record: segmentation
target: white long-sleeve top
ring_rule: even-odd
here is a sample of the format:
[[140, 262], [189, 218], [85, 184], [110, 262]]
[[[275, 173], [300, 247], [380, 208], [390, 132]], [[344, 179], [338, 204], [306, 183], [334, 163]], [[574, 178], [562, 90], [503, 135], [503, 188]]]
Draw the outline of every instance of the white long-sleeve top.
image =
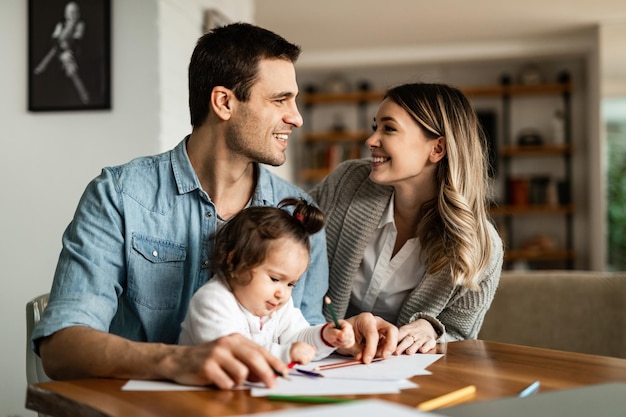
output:
[[312, 326], [308, 323], [299, 309], [295, 308], [291, 299], [282, 307], [268, 316], [261, 317], [254, 315], [239, 303], [232, 292], [219, 277], [214, 277], [205, 284], [193, 295], [185, 318], [182, 323], [179, 344], [190, 345], [212, 341], [220, 337], [235, 333], [239, 333], [270, 351], [275, 356], [287, 363], [291, 361], [290, 354], [290, 349], [293, 342], [300, 341], [316, 346], [316, 354], [313, 360], [320, 360], [331, 354], [335, 349], [326, 345], [321, 338], [322, 325]]

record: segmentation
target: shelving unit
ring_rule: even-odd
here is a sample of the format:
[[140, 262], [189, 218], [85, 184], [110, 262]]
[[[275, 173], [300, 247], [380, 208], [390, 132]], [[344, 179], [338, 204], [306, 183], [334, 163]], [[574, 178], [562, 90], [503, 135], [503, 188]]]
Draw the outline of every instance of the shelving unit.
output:
[[298, 173], [298, 180], [305, 184], [314, 184], [322, 179], [341, 161], [360, 157], [364, 141], [369, 135], [367, 119], [367, 104], [381, 101], [383, 93], [376, 91], [361, 91], [357, 92], [335, 93], [311, 93], [303, 95], [302, 102], [304, 108], [305, 118], [311, 119], [315, 106], [326, 105], [338, 105], [357, 106], [358, 118], [357, 129], [337, 129], [324, 131], [306, 130], [301, 138], [305, 148], [302, 167]]
[[[501, 104], [501, 113], [498, 121], [501, 127], [497, 153], [500, 168], [496, 180], [505, 184], [500, 204], [491, 208], [491, 215], [498, 221], [507, 246], [505, 253], [505, 268], [513, 267], [516, 262], [530, 263], [534, 267], [553, 267], [570, 269], [574, 268], [575, 253], [573, 249], [573, 216], [575, 208], [571, 201], [572, 189], [572, 173], [571, 158], [574, 151], [571, 141], [571, 82], [530, 85], [505, 84], [460, 88], [470, 98], [492, 98]], [[338, 105], [356, 106], [358, 121], [356, 129], [337, 129], [321, 131], [307, 121], [305, 125], [307, 130], [302, 135], [303, 154], [298, 172], [298, 180], [308, 188], [326, 176], [340, 161], [360, 157], [364, 141], [369, 136], [367, 113], [367, 104], [380, 102], [383, 91], [364, 91], [341, 93], [305, 93], [301, 99], [305, 120], [311, 120], [313, 112], [320, 106]], [[562, 97], [565, 127], [565, 141], [561, 144], [545, 142], [540, 145], [524, 146], [515, 143], [511, 123], [513, 116], [512, 103], [518, 97]], [[511, 167], [514, 160], [525, 159], [533, 160], [560, 159], [564, 162], [563, 182], [560, 186], [562, 193], [568, 197], [549, 202], [518, 204], [513, 204], [510, 188], [506, 185], [511, 177]], [[533, 222], [533, 218], [552, 216], [564, 218], [565, 226], [563, 244], [552, 248], [528, 249], [514, 240], [514, 225], [518, 222]]]
[[[517, 262], [522, 262], [536, 268], [547, 268], [551, 267], [573, 269], [575, 257], [573, 246], [573, 216], [575, 208], [571, 201], [572, 189], [572, 170], [571, 157], [574, 151], [571, 141], [571, 85], [567, 76], [565, 82], [551, 84], [525, 85], [502, 85], [502, 122], [503, 144], [498, 153], [503, 166], [502, 173], [505, 182], [504, 195], [505, 204], [492, 210], [492, 216], [502, 218], [505, 230], [507, 247], [505, 254], [505, 267], [511, 267]], [[563, 104], [564, 140], [563, 144], [554, 144], [547, 141], [539, 145], [521, 145], [514, 142], [514, 133], [511, 127], [513, 114], [511, 102], [517, 98], [531, 96], [560, 96]], [[550, 202], [543, 201], [539, 202], [530, 201], [519, 203], [513, 195], [514, 191], [509, 185], [512, 161], [523, 158], [535, 160], [543, 159], [562, 159], [564, 168], [563, 180], [559, 187], [561, 192], [557, 191], [555, 181], [551, 178], [554, 196]], [[564, 239], [562, 245], [544, 247], [540, 245], [533, 247], [532, 242], [522, 245], [515, 243], [515, 222], [521, 222], [532, 227], [533, 220], [538, 216], [564, 217]]]

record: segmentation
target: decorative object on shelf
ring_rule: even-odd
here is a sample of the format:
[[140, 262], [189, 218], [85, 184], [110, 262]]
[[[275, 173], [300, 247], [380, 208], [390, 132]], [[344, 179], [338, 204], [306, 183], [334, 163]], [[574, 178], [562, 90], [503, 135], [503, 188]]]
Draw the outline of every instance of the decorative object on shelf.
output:
[[370, 91], [372, 89], [371, 84], [369, 81], [365, 80], [362, 80], [357, 83], [357, 87], [359, 91], [364, 92]]
[[343, 113], [339, 112], [334, 114], [333, 122], [332, 126], [332, 130], [336, 132], [342, 132], [346, 130], [346, 126]]
[[540, 252], [551, 251], [555, 250], [557, 246], [555, 240], [551, 237], [544, 233], [538, 233], [522, 245], [522, 249], [528, 251]]
[[518, 77], [519, 83], [523, 85], [536, 85], [544, 83], [545, 79], [538, 66], [533, 63], [529, 63], [524, 66], [521, 70]]
[[325, 91], [329, 93], [341, 93], [350, 92], [351, 88], [349, 80], [341, 73], [333, 73], [323, 83]]
[[508, 204], [516, 206], [525, 206], [529, 204], [530, 196], [530, 182], [528, 178], [520, 177], [512, 177], [507, 180], [508, 186], [508, 190], [507, 194], [508, 198]]
[[557, 81], [564, 84], [569, 83], [571, 80], [571, 76], [569, 72], [569, 71], [564, 70], [559, 73], [557, 77]]
[[545, 191], [546, 204], [552, 206], [558, 206], [559, 204], [557, 182], [554, 178], [550, 178]]
[[565, 143], [565, 123], [564, 112], [561, 108], [557, 108], [554, 113], [551, 121], [552, 135], [552, 143], [556, 145], [560, 145]]
[[557, 191], [559, 204], [564, 205], [572, 203], [571, 198], [570, 183], [566, 180], [562, 180], [557, 182]]
[[520, 146], [540, 146], [544, 144], [544, 140], [542, 136], [538, 130], [534, 128], [525, 128], [520, 131], [517, 138], [517, 144]]
[[551, 180], [549, 176], [534, 176], [530, 179], [529, 190], [529, 203], [532, 205], [544, 205], [548, 203], [548, 188]]

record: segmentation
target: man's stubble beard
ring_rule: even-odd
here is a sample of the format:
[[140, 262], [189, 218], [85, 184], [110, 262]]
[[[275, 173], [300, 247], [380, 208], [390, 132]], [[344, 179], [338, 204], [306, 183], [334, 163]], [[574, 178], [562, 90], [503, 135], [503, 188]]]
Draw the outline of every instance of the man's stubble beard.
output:
[[[252, 133], [256, 130], [255, 123], [248, 122], [254, 119], [247, 110], [242, 110], [242, 114], [238, 116], [239, 120], [245, 120], [245, 122], [232, 122], [228, 127], [226, 133], [226, 138], [227, 144], [230, 150], [252, 161], [273, 166], [279, 166], [285, 163], [286, 159], [285, 151], [280, 153], [282, 158], [271, 152], [271, 143], [267, 143], [263, 140], [259, 141], [257, 136]], [[276, 140], [273, 136], [270, 140]]]

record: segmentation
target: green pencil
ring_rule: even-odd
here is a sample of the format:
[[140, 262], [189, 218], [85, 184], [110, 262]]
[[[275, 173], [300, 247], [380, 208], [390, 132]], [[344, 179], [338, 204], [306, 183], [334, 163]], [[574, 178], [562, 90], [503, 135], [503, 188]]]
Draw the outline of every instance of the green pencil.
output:
[[287, 395], [268, 395], [267, 397], [269, 400], [282, 401], [298, 402], [311, 403], [340, 403], [354, 401], [353, 399], [337, 398], [314, 396], [309, 396]]
[[341, 330], [342, 328], [338, 320], [334, 307], [331, 302], [331, 300], [327, 295], [324, 299], [324, 300], [326, 304], [327, 305], [332, 317], [336, 328]]

